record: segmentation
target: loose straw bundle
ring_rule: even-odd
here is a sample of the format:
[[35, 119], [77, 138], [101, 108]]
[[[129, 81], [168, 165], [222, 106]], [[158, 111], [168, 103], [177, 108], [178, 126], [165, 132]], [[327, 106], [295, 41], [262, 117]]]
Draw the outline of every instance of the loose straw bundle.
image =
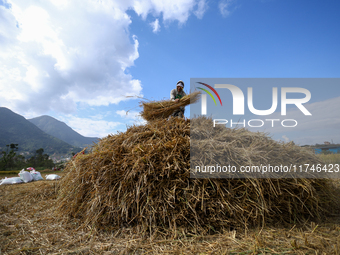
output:
[[169, 117], [174, 111], [180, 107], [183, 107], [196, 102], [199, 98], [201, 93], [197, 91], [185, 96], [182, 98], [177, 102], [169, 100], [156, 101], [148, 102], [142, 102], [141, 105], [143, 108], [143, 112], [142, 110], [141, 115], [145, 120], [150, 121], [158, 119], [165, 119]]

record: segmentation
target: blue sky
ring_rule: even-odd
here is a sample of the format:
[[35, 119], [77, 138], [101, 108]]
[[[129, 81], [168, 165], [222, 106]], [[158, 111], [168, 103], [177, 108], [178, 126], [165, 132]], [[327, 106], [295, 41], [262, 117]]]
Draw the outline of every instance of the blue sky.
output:
[[[8, 107], [15, 112], [29, 118], [46, 114], [63, 121], [83, 135], [103, 137], [110, 133], [126, 130], [127, 125], [144, 123], [138, 116], [140, 98], [130, 98], [136, 96], [152, 100], [166, 99], [178, 80], [185, 81], [185, 90], [189, 92], [191, 78], [320, 78], [339, 77], [340, 58], [339, 1], [303, 0], [224, 0], [220, 1], [190, 0], [175, 1], [137, 0], [72, 1], [52, 0], [46, 1], [0, 0], [0, 106]], [[321, 102], [339, 96], [339, 90], [325, 88], [312, 96], [311, 102]], [[185, 113], [189, 117], [189, 107]]]

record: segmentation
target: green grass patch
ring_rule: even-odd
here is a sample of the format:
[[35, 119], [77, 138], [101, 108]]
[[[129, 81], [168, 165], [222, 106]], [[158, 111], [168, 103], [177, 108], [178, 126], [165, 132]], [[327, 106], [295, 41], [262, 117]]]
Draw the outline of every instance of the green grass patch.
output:
[[318, 157], [326, 164], [340, 164], [340, 154], [317, 154]]
[[0, 176], [4, 176], [15, 175], [19, 175], [17, 174], [21, 171], [19, 170], [13, 170], [11, 171], [0, 171]]

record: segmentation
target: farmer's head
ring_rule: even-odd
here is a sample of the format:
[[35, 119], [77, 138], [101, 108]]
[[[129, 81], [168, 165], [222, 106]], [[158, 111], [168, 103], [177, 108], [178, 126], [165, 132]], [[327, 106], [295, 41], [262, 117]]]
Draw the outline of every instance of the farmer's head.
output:
[[181, 79], [179, 82], [178, 80], [176, 87], [178, 92], [181, 92], [183, 90], [184, 86], [184, 83]]

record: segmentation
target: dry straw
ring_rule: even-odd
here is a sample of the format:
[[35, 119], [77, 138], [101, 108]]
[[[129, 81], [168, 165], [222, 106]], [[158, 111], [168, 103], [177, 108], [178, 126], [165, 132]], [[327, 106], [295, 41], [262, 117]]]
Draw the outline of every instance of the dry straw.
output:
[[182, 98], [177, 102], [169, 100], [156, 101], [146, 102], [141, 102], [141, 106], [143, 107], [143, 112], [142, 110], [141, 115], [145, 120], [150, 121], [167, 118], [177, 109], [180, 107], [183, 107], [196, 102], [199, 98], [201, 93], [197, 91], [185, 96]]
[[[143, 235], [157, 232], [169, 236], [175, 236], [179, 233], [205, 234], [211, 232], [257, 224], [301, 221], [310, 217], [318, 218], [329, 200], [329, 193], [326, 180], [315, 179], [190, 179], [190, 121], [177, 118], [155, 120], [143, 126], [132, 126], [125, 132], [109, 136], [99, 141], [89, 154], [79, 155], [67, 165], [65, 175], [60, 184], [60, 190], [58, 195], [56, 213], [62, 216], [81, 218], [86, 226], [120, 231], [124, 227], [128, 227], [138, 234]], [[223, 159], [216, 155], [201, 154], [195, 156], [201, 159], [211, 157], [226, 164], [253, 164], [269, 162], [273, 164], [283, 162], [288, 163], [301, 162], [308, 160], [310, 164], [320, 162], [310, 153], [295, 145], [279, 143], [262, 133], [255, 133], [242, 129], [230, 129], [222, 126], [217, 130], [212, 129], [211, 119], [191, 119], [191, 124], [200, 121], [191, 131], [191, 136], [197, 138], [199, 142], [192, 145], [197, 147], [219, 145], [227, 156]]]

